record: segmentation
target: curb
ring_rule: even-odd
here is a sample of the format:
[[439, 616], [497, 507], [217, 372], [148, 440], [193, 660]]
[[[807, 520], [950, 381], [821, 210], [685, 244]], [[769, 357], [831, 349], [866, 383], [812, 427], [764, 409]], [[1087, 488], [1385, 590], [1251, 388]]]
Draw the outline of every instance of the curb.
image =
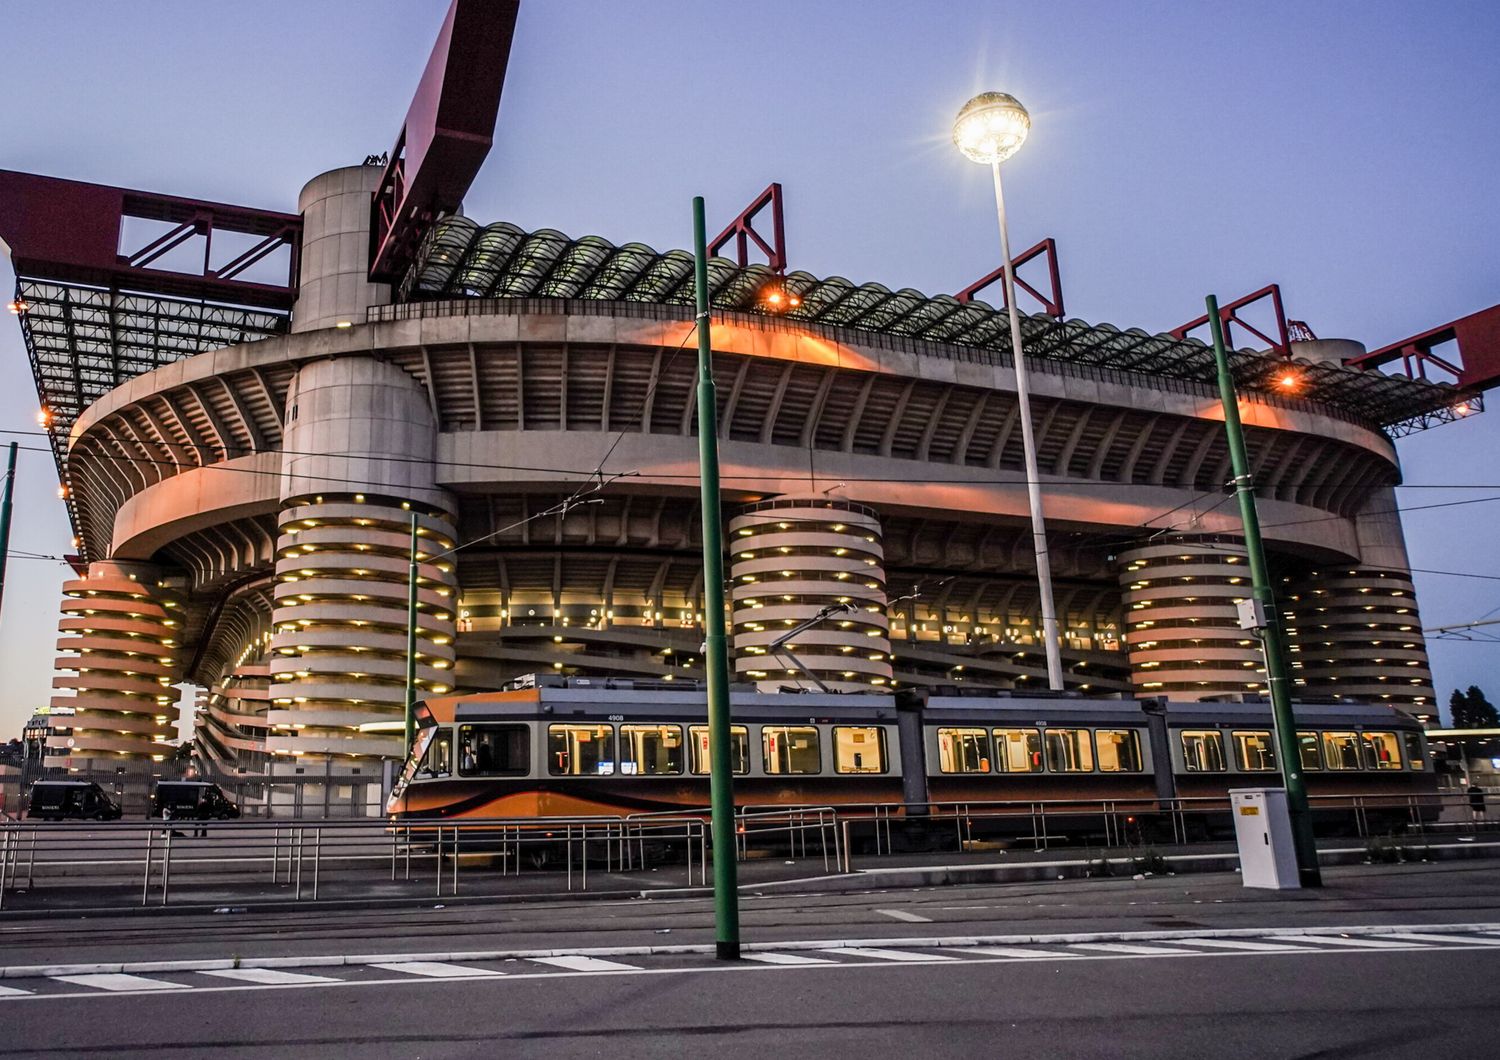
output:
[[[0, 980], [86, 974], [157, 973], [249, 969], [334, 967], [423, 961], [436, 962], [475, 962], [560, 956], [605, 957], [669, 955], [713, 955], [716, 944], [691, 944], [410, 953], [130, 962], [0, 967]], [[1391, 925], [1359, 925], [1340, 927], [1271, 927], [1067, 933], [1063, 934], [1012, 934], [973, 936], [897, 937], [745, 943], [741, 950], [756, 952], [875, 947], [964, 948], [997, 945], [1037, 945], [1223, 938], [1255, 938], [1267, 936], [1357, 936], [1412, 932], [1500, 932], [1500, 923], [1486, 923]]]

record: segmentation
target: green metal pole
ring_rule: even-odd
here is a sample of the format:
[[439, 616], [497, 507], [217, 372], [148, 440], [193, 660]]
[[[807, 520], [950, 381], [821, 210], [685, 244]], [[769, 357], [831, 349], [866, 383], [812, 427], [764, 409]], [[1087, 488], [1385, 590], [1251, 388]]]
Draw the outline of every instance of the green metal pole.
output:
[[729, 683], [726, 642], [716, 390], [712, 372], [704, 198], [693, 198], [698, 376], [697, 404], [701, 487], [705, 630], [711, 785], [711, 832], [713, 855], [717, 958], [734, 961], [740, 957], [739, 920], [733, 786], [733, 762], [731, 758]]
[[416, 689], [415, 685], [416, 667], [417, 591], [418, 565], [417, 561], [418, 527], [418, 516], [414, 510], [411, 515], [409, 557], [407, 612], [408, 626], [406, 648], [404, 727], [406, 755], [410, 756], [414, 743], [415, 731]]
[[3, 488], [3, 500], [0, 500], [0, 600], [3, 600], [3, 595], [8, 553], [8, 547], [12, 517], [13, 491], [16, 469], [18, 443], [13, 441], [9, 445], [8, 463]]
[[1263, 606], [1266, 626], [1261, 630], [1280, 766], [1285, 786], [1301, 886], [1320, 887], [1322, 883], [1302, 768], [1295, 718], [1292, 710], [1285, 640], [1265, 558], [1254, 489], [1216, 296], [1209, 295], [1206, 300], [1226, 429], [1253, 588], [1253, 598]]

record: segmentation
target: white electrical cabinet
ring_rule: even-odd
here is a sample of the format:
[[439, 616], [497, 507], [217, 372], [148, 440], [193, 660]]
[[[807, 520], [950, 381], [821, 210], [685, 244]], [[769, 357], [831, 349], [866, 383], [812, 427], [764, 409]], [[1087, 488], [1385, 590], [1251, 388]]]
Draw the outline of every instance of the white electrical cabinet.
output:
[[1234, 822], [1244, 886], [1271, 889], [1297, 889], [1301, 887], [1285, 789], [1230, 789], [1229, 795]]

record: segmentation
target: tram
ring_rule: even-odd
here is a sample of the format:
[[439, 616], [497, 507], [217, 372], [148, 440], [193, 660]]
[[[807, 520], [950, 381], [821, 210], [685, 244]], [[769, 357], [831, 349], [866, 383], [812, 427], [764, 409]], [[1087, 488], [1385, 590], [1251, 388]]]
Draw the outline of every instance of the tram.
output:
[[[773, 694], [736, 690], [731, 693], [731, 750], [736, 804], [742, 807], [884, 807], [909, 819], [950, 807], [1016, 802], [1124, 802], [1141, 806], [1146, 819], [1169, 800], [1222, 799], [1230, 789], [1279, 784], [1270, 708], [1264, 703], [1198, 703], [999, 694]], [[710, 754], [703, 690], [672, 683], [540, 676], [510, 691], [430, 699], [419, 705], [417, 737], [386, 806], [393, 820], [707, 813]], [[1393, 707], [1359, 704], [1299, 704], [1297, 742], [1310, 797], [1380, 794], [1393, 828], [1409, 821], [1413, 796], [1437, 790], [1424, 736], [1418, 720]], [[1075, 815], [1078, 829], [1093, 828], [1086, 815]], [[1322, 826], [1332, 823], [1330, 811], [1315, 813]]]

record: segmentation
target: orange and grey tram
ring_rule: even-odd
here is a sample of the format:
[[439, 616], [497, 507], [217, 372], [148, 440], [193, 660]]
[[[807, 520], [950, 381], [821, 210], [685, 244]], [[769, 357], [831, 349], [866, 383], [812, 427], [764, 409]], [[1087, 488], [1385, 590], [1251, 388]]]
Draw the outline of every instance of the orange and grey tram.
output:
[[[1269, 705], [1258, 703], [1180, 703], [985, 694], [765, 694], [748, 690], [731, 693], [733, 769], [738, 806], [883, 808], [911, 819], [962, 805], [985, 817], [982, 807], [1021, 802], [1128, 802], [1142, 807], [1144, 821], [1170, 800], [1222, 799], [1230, 788], [1273, 786], [1279, 781]], [[501, 818], [706, 812], [710, 763], [703, 691], [671, 684], [540, 677], [532, 688], [429, 700], [419, 706], [417, 739], [387, 804], [394, 819]], [[1301, 704], [1297, 709], [1300, 762], [1319, 823], [1330, 828], [1350, 812], [1349, 802], [1320, 796], [1375, 795], [1374, 815], [1397, 828], [1436, 785], [1420, 723], [1398, 709], [1379, 705]], [[1087, 814], [1074, 814], [1080, 830], [1092, 827]], [[998, 828], [1008, 817], [997, 811], [988, 818]]]

